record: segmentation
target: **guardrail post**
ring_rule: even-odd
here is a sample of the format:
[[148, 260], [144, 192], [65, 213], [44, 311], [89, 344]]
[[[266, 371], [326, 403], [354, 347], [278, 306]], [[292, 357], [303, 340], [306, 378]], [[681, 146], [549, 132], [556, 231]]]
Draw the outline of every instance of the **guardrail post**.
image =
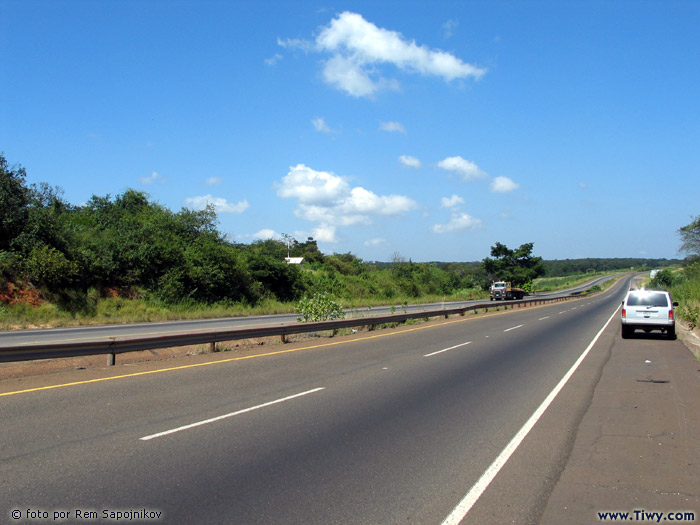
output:
[[281, 334], [280, 339], [282, 344], [286, 344], [287, 340], [286, 338], [286, 334]]
[[211, 353], [215, 353], [216, 351], [216, 342], [212, 341], [210, 344], [210, 351]]
[[[114, 366], [115, 364], [115, 353], [113, 350], [112, 352], [108, 354], [108, 366]], [[110, 338], [112, 342], [109, 346], [113, 346], [116, 341], [116, 337], [110, 337]]]

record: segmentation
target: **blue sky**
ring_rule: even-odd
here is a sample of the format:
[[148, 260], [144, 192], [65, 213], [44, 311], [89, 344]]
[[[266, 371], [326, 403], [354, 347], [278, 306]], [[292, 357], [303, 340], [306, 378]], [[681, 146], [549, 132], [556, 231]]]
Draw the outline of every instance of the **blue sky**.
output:
[[9, 163], [25, 166], [29, 181], [61, 186], [69, 203], [82, 204], [93, 195], [115, 195], [134, 187], [174, 211], [214, 204], [221, 231], [238, 243], [290, 234], [301, 241], [312, 235], [325, 253], [352, 253], [366, 260], [388, 261], [395, 253], [415, 261], [472, 261], [484, 259], [497, 241], [512, 247], [534, 241], [534, 253], [547, 259], [591, 257], [677, 257], [680, 243], [677, 231], [700, 212], [700, 1], [466, 1], [396, 2], [138, 1], [0, 0], [0, 147]]

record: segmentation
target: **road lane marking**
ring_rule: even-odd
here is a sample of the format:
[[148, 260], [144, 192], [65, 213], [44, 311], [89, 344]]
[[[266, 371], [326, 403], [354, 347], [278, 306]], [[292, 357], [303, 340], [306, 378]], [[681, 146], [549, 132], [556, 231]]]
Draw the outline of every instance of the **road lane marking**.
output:
[[262, 404], [212, 418], [187, 425], [140, 438], [139, 439], [143, 441], [146, 441], [172, 434], [178, 432], [201, 426], [239, 415], [280, 403], [317, 392], [325, 389], [324, 387], [320, 387], [314, 389], [289, 396]]
[[520, 325], [506, 329], [505, 328], [504, 332], [509, 332], [509, 331], [517, 329], [525, 325], [522, 324]]
[[545, 320], [550, 318], [550, 316], [546, 316], [539, 319], [541, 322], [541, 320]]
[[468, 345], [472, 343], [471, 341], [463, 343], [431, 353], [427, 354], [426, 354], [422, 357], [429, 357], [445, 352], [461, 347]]
[[569, 370], [522, 427], [460, 502], [444, 520], [441, 525], [457, 525], [462, 521], [473, 506], [503, 467], [563, 388], [596, 343], [604, 331], [617, 314], [621, 306], [618, 307]]

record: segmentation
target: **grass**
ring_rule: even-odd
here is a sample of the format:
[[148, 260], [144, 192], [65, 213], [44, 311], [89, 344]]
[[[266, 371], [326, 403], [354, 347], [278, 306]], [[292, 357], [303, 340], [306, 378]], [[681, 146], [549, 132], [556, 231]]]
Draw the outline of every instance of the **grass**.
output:
[[679, 305], [676, 309], [676, 315], [680, 318], [688, 322], [690, 329], [693, 330], [700, 325], [700, 263], [696, 263], [686, 268], [670, 268], [670, 285], [665, 285], [650, 279], [645, 279], [644, 286], [667, 289], [670, 293], [674, 301], [678, 301]]
[[539, 292], [546, 291], [556, 291], [565, 289], [586, 283], [598, 277], [609, 275], [611, 272], [590, 272], [590, 273], [570, 275], [571, 276], [555, 277], [546, 277], [535, 279], [533, 282], [533, 291]]
[[[148, 322], [235, 317], [296, 313], [296, 302], [284, 303], [273, 300], [267, 300], [255, 306], [243, 304], [225, 304], [205, 305], [194, 303], [184, 303], [177, 305], [168, 305], [158, 301], [141, 298], [109, 297], [99, 297], [95, 294], [88, 293], [87, 303], [70, 311], [53, 303], [45, 302], [38, 307], [20, 303], [11, 306], [0, 304], [0, 330], [8, 330], [30, 328], [49, 328], [88, 325], [123, 324], [142, 322]], [[337, 300], [343, 307], [350, 310], [394, 305], [396, 313], [402, 312], [402, 308], [409, 304], [453, 302], [484, 299], [488, 299], [488, 292], [477, 289], [464, 289], [448, 295], [427, 295], [419, 297], [408, 297], [357, 299], [353, 300], [344, 298]], [[607, 273], [589, 274], [568, 277], [539, 279], [535, 281], [535, 290], [558, 290], [584, 283]]]
[[689, 323], [691, 329], [694, 329], [700, 325], [700, 279], [688, 279], [671, 286], [670, 292], [674, 300], [679, 302], [679, 306], [677, 309], [677, 315]]
[[[296, 313], [297, 302], [285, 303], [273, 300], [266, 300], [255, 306], [243, 304], [224, 304], [206, 305], [194, 303], [184, 303], [177, 305], [170, 305], [157, 301], [140, 298], [112, 297], [98, 297], [94, 294], [88, 294], [88, 301], [82, 307], [68, 311], [51, 302], [44, 302], [38, 307], [20, 303], [11, 306], [0, 304], [0, 330], [8, 330], [30, 328], [50, 328], [89, 325], [124, 324], [143, 322], [156, 322], [191, 319], [203, 319]], [[405, 305], [420, 303], [435, 303], [488, 298], [488, 293], [480, 290], [470, 289], [458, 291], [450, 295], [430, 295], [414, 298], [402, 298], [384, 299], [378, 298], [355, 300], [341, 299], [337, 300], [346, 309], [372, 308], [379, 306], [394, 306], [396, 312], [400, 313]]]
[[145, 322], [232, 317], [289, 313], [294, 312], [295, 304], [268, 300], [254, 307], [242, 304], [201, 305], [195, 304], [168, 305], [143, 299], [137, 299], [117, 297], [98, 298], [87, 308], [71, 312], [59, 308], [56, 304], [45, 302], [37, 307], [20, 303], [9, 306], [0, 304], [0, 329], [5, 330], [28, 328], [49, 328], [88, 325], [123, 324]]

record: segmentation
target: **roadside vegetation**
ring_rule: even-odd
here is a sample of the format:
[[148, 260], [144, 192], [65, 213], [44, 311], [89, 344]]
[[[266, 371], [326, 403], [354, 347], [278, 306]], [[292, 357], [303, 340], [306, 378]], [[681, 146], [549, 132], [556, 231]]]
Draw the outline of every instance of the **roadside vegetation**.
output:
[[681, 251], [689, 254], [678, 268], [662, 268], [648, 284], [649, 288], [661, 289], [669, 291], [674, 301], [680, 302], [676, 312], [678, 316], [688, 322], [691, 329], [700, 326], [700, 215], [689, 224], [679, 229], [682, 242]]
[[[557, 277], [545, 277], [533, 280], [532, 292], [557, 291], [573, 287], [587, 283], [599, 277], [611, 274], [611, 271], [599, 271], [597, 272], [592, 272], [580, 273]], [[612, 272], [617, 271], [621, 270], [613, 270]]]
[[[284, 240], [262, 240], [247, 244], [237, 243], [219, 231], [215, 209], [172, 211], [151, 200], [147, 194], [131, 189], [115, 196], [93, 196], [80, 206], [67, 203], [60, 189], [46, 184], [26, 185], [26, 171], [20, 166], [11, 166], [0, 153], [0, 329], [5, 329], [219, 317], [297, 312], [306, 317], [302, 309], [313, 297], [323, 297], [347, 309], [415, 303], [442, 302], [486, 298], [491, 280], [508, 280], [527, 289], [544, 289], [534, 280], [543, 275], [560, 276], [600, 271], [653, 268], [680, 261], [640, 259], [546, 261], [532, 255], [533, 243], [526, 243], [513, 250], [497, 242], [491, 249], [491, 256], [480, 262], [415, 263], [395, 252], [388, 262], [367, 262], [350, 253], [329, 255], [321, 253], [314, 238], [299, 241], [287, 235]], [[286, 263], [287, 256], [304, 258], [303, 266]], [[562, 282], [544, 285], [549, 289], [567, 286]]]

